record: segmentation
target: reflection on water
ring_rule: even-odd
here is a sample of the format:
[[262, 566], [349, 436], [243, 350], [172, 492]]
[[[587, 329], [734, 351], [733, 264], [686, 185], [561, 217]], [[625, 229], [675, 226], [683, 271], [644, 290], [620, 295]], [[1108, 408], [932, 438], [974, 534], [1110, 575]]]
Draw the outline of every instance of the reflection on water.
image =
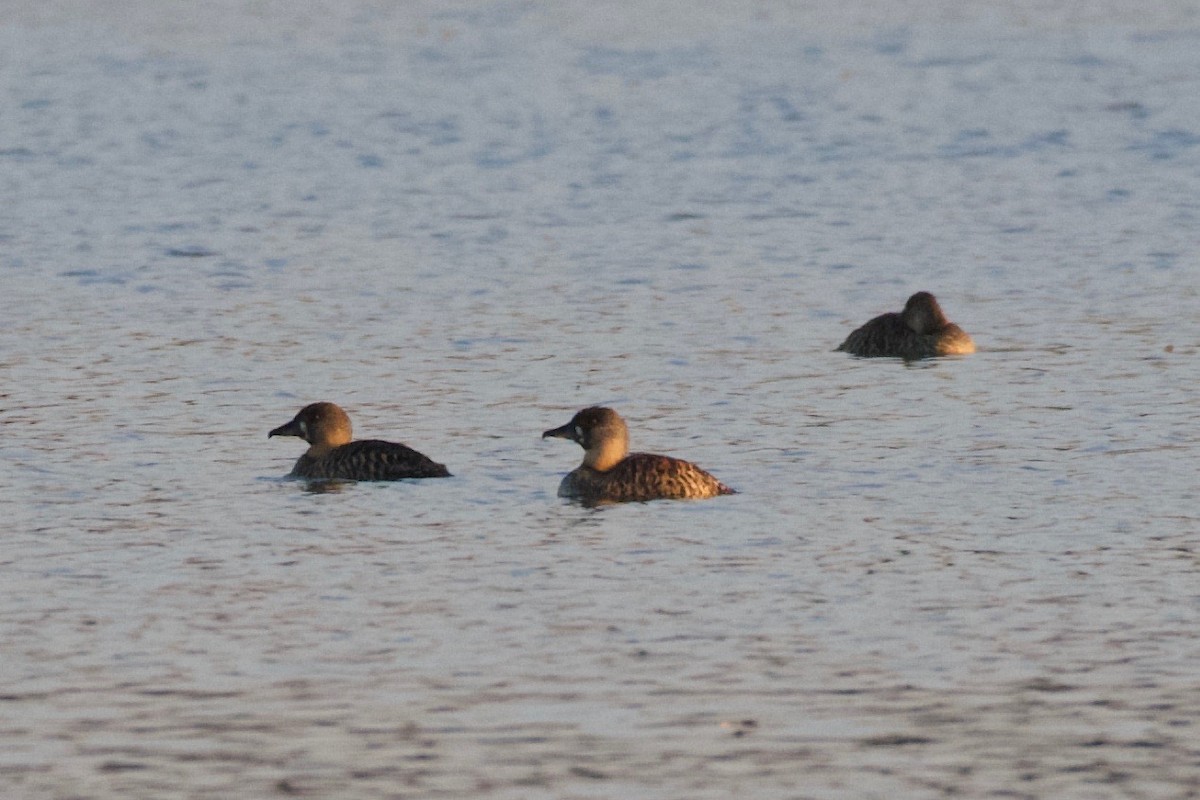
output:
[[[822, 797], [988, 795], [1022, 786], [1030, 796], [1091, 797], [1104, 785], [1171, 797], [1195, 783], [1196, 488], [1184, 460], [1195, 444], [1198, 327], [1191, 264], [1199, 91], [1194, 36], [1167, 11], [1012, 25], [967, 3], [961, 26], [941, 20], [847, 21], [839, 10], [650, 9], [633, 29], [565, 4], [357, 7], [314, 26], [300, 3], [274, 27], [236, 14], [198, 26], [167, 24], [149, 6], [102, 37], [66, 14], [0, 24], [8, 114], [0, 116], [0, 161], [12, 201], [0, 215], [0, 412], [5, 518], [0, 783], [20, 796], [385, 796], [401, 785], [422, 796]], [[572, 460], [539, 436], [548, 421], [590, 404], [618, 406], [631, 422], [633, 450], [683, 455], [740, 489], [717, 502], [579, 506], [554, 495]], [[356, 428], [425, 447], [457, 468], [445, 482], [345, 483], [284, 480], [295, 458], [263, 442], [279, 411], [324, 398], [353, 406]], [[933, 290], [980, 346], [977, 355], [909, 364], [831, 352], [856, 325], [917, 290]]]
[[309, 494], [338, 493], [343, 491], [351, 482], [336, 480], [303, 480], [304, 491]]

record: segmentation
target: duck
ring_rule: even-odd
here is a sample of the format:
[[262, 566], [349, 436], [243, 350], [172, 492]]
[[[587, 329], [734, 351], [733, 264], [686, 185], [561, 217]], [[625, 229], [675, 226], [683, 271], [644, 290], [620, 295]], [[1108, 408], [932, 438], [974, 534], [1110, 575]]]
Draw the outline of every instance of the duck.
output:
[[317, 402], [306, 406], [289, 422], [270, 431], [267, 437], [294, 436], [309, 442], [310, 447], [296, 462], [290, 475], [298, 478], [362, 481], [396, 480], [414, 478], [451, 477], [445, 466], [403, 444], [377, 440], [353, 440], [350, 418], [342, 408], [332, 402]]
[[909, 297], [902, 312], [881, 314], [853, 331], [837, 349], [860, 357], [897, 357], [910, 360], [950, 355], [974, 354], [976, 347], [970, 336], [957, 325], [948, 320], [934, 295], [926, 291], [920, 291]]
[[701, 499], [737, 493], [694, 463], [663, 455], [628, 452], [628, 429], [620, 415], [611, 408], [594, 406], [578, 411], [566, 425], [543, 432], [542, 438], [564, 438], [578, 443], [585, 451], [582, 464], [564, 477], [558, 489], [558, 497], [575, 499], [591, 505], [606, 503], [668, 499]]

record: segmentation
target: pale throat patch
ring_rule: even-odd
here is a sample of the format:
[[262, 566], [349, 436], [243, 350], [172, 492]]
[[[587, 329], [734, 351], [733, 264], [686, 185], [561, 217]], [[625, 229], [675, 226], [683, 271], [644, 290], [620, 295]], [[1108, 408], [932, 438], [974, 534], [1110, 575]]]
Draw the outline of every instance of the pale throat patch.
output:
[[593, 469], [603, 472], [615, 466], [627, 455], [628, 449], [626, 439], [618, 436], [605, 439], [595, 444], [585, 452], [584, 463]]

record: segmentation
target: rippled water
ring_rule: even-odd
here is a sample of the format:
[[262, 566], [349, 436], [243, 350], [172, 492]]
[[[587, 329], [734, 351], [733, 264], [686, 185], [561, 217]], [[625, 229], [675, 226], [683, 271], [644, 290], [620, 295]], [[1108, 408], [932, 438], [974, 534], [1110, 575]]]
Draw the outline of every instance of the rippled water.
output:
[[[133, 2], [88, 21], [53, 3], [0, 11], [0, 178], [10, 199], [0, 207], [0, 468], [2, 472], [0, 786], [12, 797], [1166, 797], [1190, 797], [1200, 781], [1196, 476], [1200, 24], [1187, 5], [1075, 17], [1055, 9], [998, 12], [979, 4], [856, 11], [824, 4], [802, 9], [523, 3], [325, 7], [310, 2], [226, 9], [195, 20]], [[691, 458], [740, 491], [720, 500], [585, 509], [554, 497], [579, 448], [538, 435], [592, 402], [615, 405], [629, 421], [635, 448]], [[317, 490], [283, 478], [303, 445], [265, 435], [318, 398], [345, 405], [361, 437], [400, 439], [450, 466], [455, 479]], [[975, 356], [910, 365], [831, 352], [851, 328], [928, 288], [981, 347]]]

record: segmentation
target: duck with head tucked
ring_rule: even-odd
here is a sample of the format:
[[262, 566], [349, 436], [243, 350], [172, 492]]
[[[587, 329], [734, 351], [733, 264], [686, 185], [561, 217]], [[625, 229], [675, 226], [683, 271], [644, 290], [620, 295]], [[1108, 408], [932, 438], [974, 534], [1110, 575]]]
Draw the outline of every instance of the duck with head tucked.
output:
[[353, 440], [350, 418], [338, 405], [326, 401], [307, 405], [289, 422], [269, 432], [268, 436], [295, 436], [309, 443], [310, 447], [297, 461], [291, 473], [295, 477], [311, 479], [329, 479], [362, 481], [416, 478], [450, 477], [447, 468], [403, 444], [377, 440]]
[[736, 492], [693, 463], [668, 456], [628, 452], [628, 432], [624, 421], [613, 409], [604, 407], [589, 407], [578, 412], [565, 426], [543, 432], [543, 438], [564, 438], [578, 443], [585, 451], [582, 464], [563, 478], [558, 490], [559, 497], [573, 498], [589, 504], [666, 499], [702, 499]]
[[876, 317], [851, 333], [837, 349], [861, 357], [897, 357], [910, 360], [941, 356], [975, 353], [974, 341], [959, 326], [949, 321], [932, 293], [922, 291], [911, 295], [901, 313], [886, 313]]

